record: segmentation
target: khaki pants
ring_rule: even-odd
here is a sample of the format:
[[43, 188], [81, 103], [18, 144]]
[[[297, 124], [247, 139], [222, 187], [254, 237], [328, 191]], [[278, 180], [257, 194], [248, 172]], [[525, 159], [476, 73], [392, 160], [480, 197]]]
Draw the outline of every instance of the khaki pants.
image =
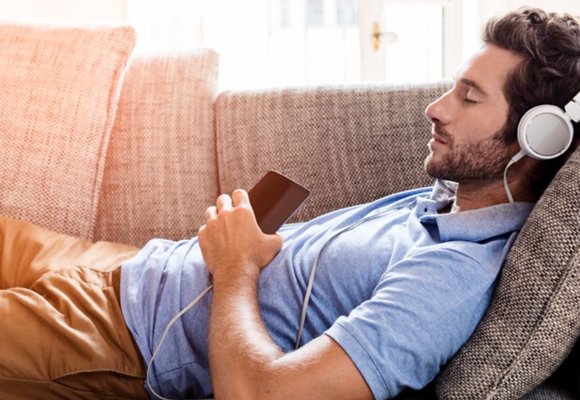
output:
[[105, 242], [91, 243], [49, 231], [29, 223], [0, 217], [0, 399], [48, 400], [53, 399], [148, 399], [143, 387], [144, 369], [139, 352], [123, 320], [118, 293], [120, 272], [119, 265], [138, 251], [133, 247]]

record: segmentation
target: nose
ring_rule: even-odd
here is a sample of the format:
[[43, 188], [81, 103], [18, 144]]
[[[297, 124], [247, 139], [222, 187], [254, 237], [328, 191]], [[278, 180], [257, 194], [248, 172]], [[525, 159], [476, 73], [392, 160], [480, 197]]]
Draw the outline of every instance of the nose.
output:
[[425, 115], [428, 120], [433, 123], [444, 124], [448, 123], [450, 121], [451, 117], [452, 108], [449, 100], [450, 92], [447, 92], [440, 97], [436, 100], [428, 105], [425, 110]]

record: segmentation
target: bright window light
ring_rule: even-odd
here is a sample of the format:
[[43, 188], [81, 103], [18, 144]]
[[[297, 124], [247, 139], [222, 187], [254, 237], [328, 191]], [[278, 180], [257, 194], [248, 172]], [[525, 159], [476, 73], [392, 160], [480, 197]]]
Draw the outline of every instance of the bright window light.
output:
[[[171, 51], [201, 47], [212, 47], [220, 53], [220, 89], [252, 89], [268, 87], [359, 83], [361, 79], [361, 64], [370, 61], [362, 59], [361, 43], [371, 34], [361, 36], [361, 5], [365, 0], [129, 0], [129, 20], [138, 30], [138, 42], [136, 51]], [[414, 1], [408, 6], [402, 0], [387, 6], [383, 23], [396, 33], [397, 41], [385, 47], [384, 81], [397, 83], [441, 78], [442, 42], [442, 7], [437, 0]], [[409, 23], [408, 15], [413, 15], [413, 22]]]

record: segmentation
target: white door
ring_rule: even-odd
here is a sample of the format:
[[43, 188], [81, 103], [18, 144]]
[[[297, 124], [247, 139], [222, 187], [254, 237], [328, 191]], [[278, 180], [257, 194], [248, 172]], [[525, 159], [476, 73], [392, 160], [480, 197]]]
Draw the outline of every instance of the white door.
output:
[[463, 16], [461, 0], [359, 0], [359, 26], [361, 33], [361, 78], [365, 81], [383, 81], [389, 83], [413, 83], [437, 80], [450, 77], [460, 61], [462, 54], [462, 40]]

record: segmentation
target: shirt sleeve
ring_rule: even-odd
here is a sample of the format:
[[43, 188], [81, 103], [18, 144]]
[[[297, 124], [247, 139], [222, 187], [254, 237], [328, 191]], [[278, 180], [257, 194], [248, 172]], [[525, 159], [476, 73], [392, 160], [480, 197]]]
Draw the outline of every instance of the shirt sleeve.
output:
[[415, 254], [392, 266], [384, 273], [371, 298], [357, 307], [347, 316], [340, 317], [325, 333], [341, 346], [362, 374], [376, 399], [392, 398], [406, 388], [421, 389], [435, 377], [442, 367], [462, 346], [474, 330], [489, 304], [501, 261], [483, 264], [462, 251], [449, 248], [442, 248]]

